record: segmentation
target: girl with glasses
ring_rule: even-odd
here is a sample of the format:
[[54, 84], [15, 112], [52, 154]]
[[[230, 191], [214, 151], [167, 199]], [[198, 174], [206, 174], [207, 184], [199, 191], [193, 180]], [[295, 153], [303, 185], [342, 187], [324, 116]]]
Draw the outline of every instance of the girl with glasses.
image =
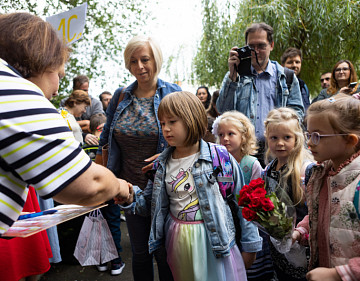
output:
[[360, 156], [360, 101], [344, 94], [338, 94], [336, 97], [320, 101], [310, 106], [307, 113], [307, 126], [310, 137], [308, 143], [310, 149], [315, 159], [320, 163], [314, 169], [307, 185], [306, 198], [309, 215], [305, 217], [303, 221], [299, 223], [293, 234], [293, 239], [309, 244], [311, 251], [309, 269], [307, 276], [308, 280], [359, 280], [360, 264], [360, 212], [359, 208], [360, 202]]
[[[338, 94], [342, 88], [347, 87], [350, 83], [358, 81], [356, 71], [352, 63], [348, 60], [339, 60], [335, 65], [332, 70], [330, 81], [330, 86], [327, 88], [322, 90], [317, 97], [313, 99], [312, 103], [321, 100], [329, 98], [334, 95]], [[358, 85], [357, 85], [349, 91], [346, 92], [347, 94], [351, 94], [359, 92], [360, 88], [358, 90]]]
[[[296, 221], [299, 222], [307, 215], [307, 208], [304, 201], [304, 184], [305, 172], [308, 165], [312, 165], [312, 157], [305, 147], [305, 140], [302, 128], [299, 122], [298, 117], [295, 111], [289, 108], [280, 108], [270, 111], [265, 122], [265, 134], [267, 151], [266, 154], [266, 162], [270, 155], [273, 160], [265, 167], [264, 175], [270, 189], [275, 189], [278, 185], [286, 191], [295, 206], [296, 212]], [[305, 275], [307, 271], [306, 267], [296, 266], [290, 263], [285, 256], [276, 250], [272, 243], [269, 243], [272, 258], [276, 274], [279, 280], [306, 280]], [[304, 261], [306, 256], [303, 256]]]

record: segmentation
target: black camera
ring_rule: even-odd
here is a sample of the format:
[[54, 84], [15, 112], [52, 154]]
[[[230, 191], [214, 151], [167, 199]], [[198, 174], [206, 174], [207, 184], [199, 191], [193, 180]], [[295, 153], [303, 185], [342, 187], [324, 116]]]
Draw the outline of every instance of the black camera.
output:
[[350, 83], [347, 87], [352, 89], [355, 88], [356, 84], [357, 86], [357, 82], [354, 82]]
[[237, 51], [240, 62], [237, 68], [237, 71], [240, 76], [247, 75], [251, 75], [251, 53], [253, 50], [247, 44], [246, 46], [239, 48], [235, 51]]

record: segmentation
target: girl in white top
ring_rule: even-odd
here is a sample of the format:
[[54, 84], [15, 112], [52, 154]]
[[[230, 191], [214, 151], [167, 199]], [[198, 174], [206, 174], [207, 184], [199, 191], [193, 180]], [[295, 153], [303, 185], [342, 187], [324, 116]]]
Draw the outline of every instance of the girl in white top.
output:
[[73, 133], [76, 140], [83, 144], [83, 140], [81, 127], [76, 120], [75, 117], [79, 117], [86, 112], [86, 107], [91, 105], [91, 100], [86, 92], [82, 90], [74, 90], [64, 104], [66, 105], [58, 110], [66, 121], [70, 129]]

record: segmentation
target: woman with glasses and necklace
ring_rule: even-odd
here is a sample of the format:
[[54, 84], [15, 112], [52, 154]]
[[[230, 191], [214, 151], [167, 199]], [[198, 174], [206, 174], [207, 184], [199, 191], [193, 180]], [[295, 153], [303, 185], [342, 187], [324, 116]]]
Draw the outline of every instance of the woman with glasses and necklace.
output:
[[357, 83], [353, 88], [348, 88], [349, 84], [354, 82], [358, 82], [357, 75], [354, 67], [352, 63], [348, 60], [341, 60], [336, 63], [331, 72], [330, 85], [328, 88], [322, 90], [317, 97], [313, 99], [312, 103], [321, 100], [329, 98], [337, 94], [344, 88], [347, 89], [345, 93], [350, 95], [356, 93], [360, 91]]

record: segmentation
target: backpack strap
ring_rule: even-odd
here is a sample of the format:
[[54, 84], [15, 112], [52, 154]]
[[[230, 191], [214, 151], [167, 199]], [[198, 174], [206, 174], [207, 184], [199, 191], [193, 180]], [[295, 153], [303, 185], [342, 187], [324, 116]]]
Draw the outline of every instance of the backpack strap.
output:
[[355, 191], [354, 200], [353, 202], [359, 219], [360, 219], [360, 208], [359, 204], [360, 198], [360, 181], [359, 181], [356, 187]]
[[233, 170], [232, 165], [229, 154], [227, 150], [224, 146], [213, 144], [215, 143], [208, 143], [209, 148], [212, 159], [214, 169], [211, 180], [216, 179], [218, 183], [220, 192], [227, 203], [230, 209], [234, 223], [235, 231], [235, 240], [240, 250], [241, 248], [241, 234], [242, 234], [239, 217], [238, 216], [238, 207], [236, 202], [235, 202], [233, 193], [235, 185], [233, 177]]
[[239, 163], [243, 173], [244, 179], [245, 184], [249, 184], [252, 175], [252, 171], [253, 165], [257, 159], [254, 157], [249, 155], [245, 155]]
[[293, 83], [294, 71], [286, 67], [284, 67], [284, 73], [286, 77], [286, 82], [288, 89], [289, 93], [290, 92], [292, 83]]
[[214, 171], [212, 175], [213, 180], [216, 179], [218, 183], [220, 191], [224, 199], [231, 199], [235, 185], [234, 186], [233, 172], [229, 154], [225, 147], [220, 145], [217, 145], [213, 143], [208, 143], [209, 148], [212, 159]]

